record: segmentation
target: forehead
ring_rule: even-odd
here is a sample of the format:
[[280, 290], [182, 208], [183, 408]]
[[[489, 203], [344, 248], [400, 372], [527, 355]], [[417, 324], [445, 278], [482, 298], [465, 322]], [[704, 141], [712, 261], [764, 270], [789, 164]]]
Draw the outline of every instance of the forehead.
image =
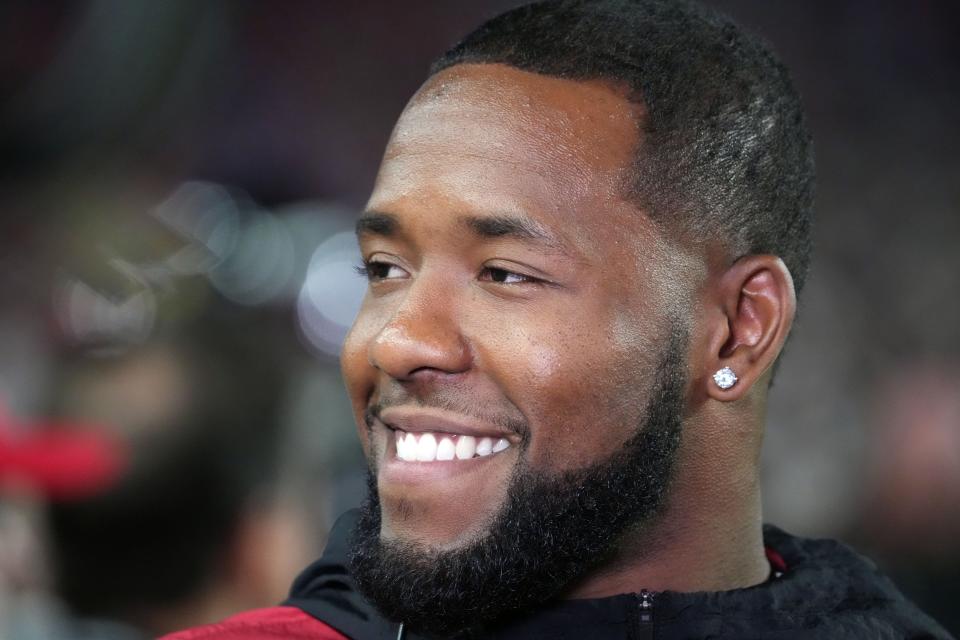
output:
[[534, 147], [542, 153], [540, 159], [548, 164], [552, 161], [589, 160], [590, 168], [621, 171], [635, 149], [637, 142], [637, 123], [640, 107], [629, 102], [609, 84], [597, 81], [575, 81], [537, 74], [498, 64], [454, 66], [430, 78], [413, 98], [401, 117], [387, 152], [403, 152], [411, 145], [435, 147], [450, 139], [443, 135], [452, 132], [459, 144], [466, 146], [483, 145], [504, 158], [526, 147]]
[[530, 215], [562, 216], [569, 222], [628, 210], [636, 217], [635, 207], [624, 198], [624, 186], [638, 142], [639, 106], [628, 101], [621, 92], [605, 83], [567, 80], [527, 72], [503, 65], [458, 65], [433, 76], [413, 98], [398, 122], [388, 145], [369, 207], [378, 210], [423, 205], [479, 210], [522, 211]]

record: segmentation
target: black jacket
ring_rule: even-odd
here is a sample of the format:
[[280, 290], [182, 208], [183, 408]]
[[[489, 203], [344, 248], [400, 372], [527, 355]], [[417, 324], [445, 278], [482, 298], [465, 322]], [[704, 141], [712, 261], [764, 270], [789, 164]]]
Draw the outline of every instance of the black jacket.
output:
[[[779, 577], [752, 588], [721, 592], [629, 594], [597, 599], [553, 602], [505, 626], [490, 630], [486, 637], [510, 640], [520, 638], [666, 640], [694, 639], [781, 640], [806, 639], [856, 640], [947, 639], [953, 637], [906, 599], [872, 563], [836, 541], [799, 539], [771, 526], [764, 527], [764, 543], [783, 558], [788, 569]], [[356, 640], [393, 640], [398, 637], [399, 624], [385, 620], [358, 592], [346, 568], [347, 540], [357, 514], [349, 511], [336, 522], [323, 556], [297, 577], [288, 602]], [[421, 640], [420, 636], [406, 631], [404, 640]]]

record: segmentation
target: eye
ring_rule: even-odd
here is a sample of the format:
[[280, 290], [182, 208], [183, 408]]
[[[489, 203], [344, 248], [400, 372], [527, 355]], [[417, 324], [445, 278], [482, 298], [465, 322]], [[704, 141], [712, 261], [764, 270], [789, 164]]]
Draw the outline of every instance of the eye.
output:
[[493, 267], [484, 267], [480, 273], [480, 279], [486, 281], [504, 284], [514, 284], [535, 283], [540, 281], [536, 278], [501, 268]]
[[375, 260], [370, 260], [355, 268], [360, 275], [365, 277], [371, 282], [393, 279], [397, 279], [405, 277], [407, 273], [404, 269], [391, 263]]

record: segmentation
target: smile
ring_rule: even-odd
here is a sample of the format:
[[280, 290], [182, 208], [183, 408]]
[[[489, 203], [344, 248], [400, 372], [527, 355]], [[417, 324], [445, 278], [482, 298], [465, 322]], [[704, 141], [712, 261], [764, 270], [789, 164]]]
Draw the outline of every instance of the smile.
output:
[[394, 430], [396, 455], [399, 460], [410, 462], [426, 462], [460, 460], [467, 460], [477, 457], [486, 457], [508, 449], [511, 445], [507, 438], [477, 437], [467, 435], [427, 432], [414, 433]]

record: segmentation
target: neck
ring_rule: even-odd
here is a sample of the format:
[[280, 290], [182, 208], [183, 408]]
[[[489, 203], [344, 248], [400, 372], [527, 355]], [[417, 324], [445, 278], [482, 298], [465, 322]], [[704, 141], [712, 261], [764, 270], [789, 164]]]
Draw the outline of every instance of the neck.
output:
[[[675, 491], [653, 526], [640, 527], [627, 534], [616, 555], [602, 567], [582, 580], [567, 596], [574, 599], [604, 597], [646, 589], [650, 591], [718, 591], [749, 587], [763, 582], [769, 577], [769, 565], [764, 552], [759, 488], [755, 476], [749, 483], [733, 488], [723, 483], [690, 483], [686, 477], [683, 491]], [[722, 485], [727, 491], [717, 491]]]

